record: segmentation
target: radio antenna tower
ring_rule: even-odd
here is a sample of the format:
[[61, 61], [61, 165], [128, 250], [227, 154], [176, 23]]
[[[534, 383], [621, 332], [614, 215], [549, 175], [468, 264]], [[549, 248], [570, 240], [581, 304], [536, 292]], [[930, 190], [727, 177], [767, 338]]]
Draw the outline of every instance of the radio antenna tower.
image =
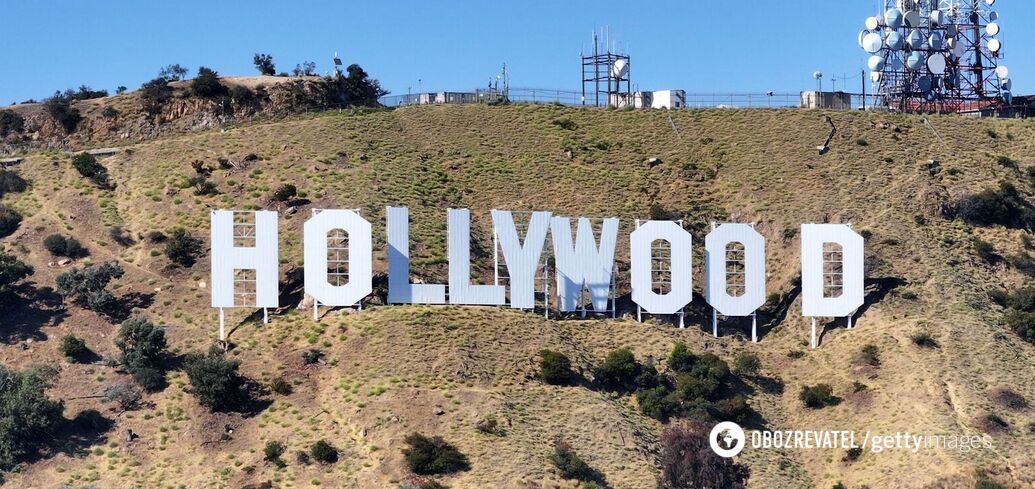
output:
[[582, 105], [589, 103], [595, 106], [601, 106], [601, 95], [606, 106], [622, 107], [633, 104], [631, 85], [630, 68], [630, 58], [628, 54], [621, 54], [611, 43], [609, 28], [601, 28], [602, 32], [600, 37], [595, 30], [592, 35], [592, 53], [580, 52], [582, 64]]
[[1003, 42], [997, 37], [1001, 32], [998, 12], [993, 8], [997, 0], [880, 0], [881, 10], [865, 20], [865, 29], [859, 33], [859, 44], [870, 56], [867, 63], [874, 88], [875, 107], [904, 112], [949, 113], [997, 113], [1011, 104], [1009, 70], [1000, 62], [1004, 57]]

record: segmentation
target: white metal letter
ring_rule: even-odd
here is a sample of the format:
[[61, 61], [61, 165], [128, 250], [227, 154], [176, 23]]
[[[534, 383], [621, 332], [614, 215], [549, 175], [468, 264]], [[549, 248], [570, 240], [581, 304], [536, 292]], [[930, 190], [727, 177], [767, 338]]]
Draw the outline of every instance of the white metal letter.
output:
[[578, 218], [576, 236], [573, 244], [570, 219], [565, 217], [553, 217], [551, 221], [551, 232], [553, 240], [559, 302], [560, 310], [566, 312], [575, 310], [584, 285], [589, 291], [594, 310], [603, 311], [607, 309], [619, 220], [615, 218], [603, 218], [599, 248], [595, 240], [591, 222], [588, 218]]
[[[766, 280], [765, 267], [765, 238], [748, 224], [727, 223], [719, 226], [706, 236], [705, 249], [706, 275], [707, 279], [706, 301], [721, 314], [725, 316], [749, 316], [765, 303]], [[728, 293], [727, 280], [727, 249], [730, 243], [740, 243], [744, 249], [743, 259], [744, 287], [744, 294], [736, 298]]]
[[505, 287], [497, 285], [476, 285], [471, 283], [470, 242], [470, 213], [468, 209], [449, 209], [447, 213], [448, 219], [447, 231], [449, 264], [449, 304], [484, 305], [501, 305], [505, 303]]
[[[670, 221], [646, 221], [630, 234], [630, 253], [632, 300], [650, 314], [675, 314], [692, 301], [692, 236], [677, 223]], [[671, 248], [671, 291], [665, 294], [659, 294], [654, 291], [652, 285], [652, 243], [657, 240], [666, 241]]]
[[[808, 317], [842, 317], [851, 315], [864, 303], [864, 239], [848, 225], [838, 224], [803, 224], [801, 234], [802, 286], [802, 315]], [[825, 243], [835, 243], [841, 246], [841, 278], [842, 292], [839, 297], [824, 297], [824, 247]]]
[[[331, 306], [353, 306], [372, 292], [372, 243], [371, 224], [352, 210], [336, 209], [319, 211], [304, 224], [304, 290], [319, 303]], [[347, 233], [348, 251], [348, 282], [344, 285], [333, 285], [328, 280], [328, 232], [339, 229]]]
[[388, 277], [389, 281], [388, 302], [407, 304], [415, 303], [434, 304], [445, 304], [445, 285], [439, 284], [410, 284], [409, 279], [409, 227], [408, 208], [388, 207], [386, 211], [388, 255]]
[[[278, 224], [277, 213], [273, 211], [256, 211], [254, 233], [255, 247], [235, 247], [234, 242], [234, 211], [214, 210], [210, 214], [211, 238], [211, 306], [217, 308], [244, 307], [279, 308], [279, 289]], [[235, 270], [255, 270], [255, 304], [235, 304], [234, 283]]]
[[510, 307], [517, 309], [532, 309], [535, 305], [535, 275], [543, 253], [547, 233], [549, 229], [551, 212], [532, 212], [523, 244], [519, 237], [510, 211], [492, 210], [492, 219], [509, 275], [510, 293]]

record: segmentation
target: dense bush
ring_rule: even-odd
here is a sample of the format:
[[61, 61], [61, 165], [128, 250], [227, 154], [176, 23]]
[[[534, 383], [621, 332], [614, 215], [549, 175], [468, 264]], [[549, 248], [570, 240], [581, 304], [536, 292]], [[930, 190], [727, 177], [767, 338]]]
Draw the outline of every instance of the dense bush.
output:
[[841, 400], [839, 397], [833, 395], [833, 390], [830, 385], [821, 383], [814, 386], [803, 386], [798, 398], [803, 402], [806, 407], [810, 409], [820, 409], [829, 406], [833, 406], [839, 404]]
[[8, 110], [0, 110], [0, 138], [6, 137], [11, 134], [21, 133], [24, 129], [24, 118], [18, 113]]
[[205, 196], [216, 195], [219, 193], [217, 185], [213, 182], [209, 181], [205, 175], [198, 175], [190, 178], [188, 183], [194, 188], [194, 194], [200, 196]]
[[359, 106], [374, 107], [378, 106], [378, 99], [389, 92], [383, 89], [377, 80], [369, 78], [368, 74], [357, 64], [351, 64], [346, 69], [347, 75], [343, 80], [345, 95], [346, 93], [346, 103], [353, 106]]
[[164, 77], [158, 77], [147, 82], [142, 85], [140, 93], [141, 105], [145, 113], [152, 116], [160, 113], [173, 94], [173, 90], [169, 85], [170, 80]]
[[0, 169], [0, 198], [6, 193], [16, 193], [25, 191], [28, 187], [28, 182], [23, 179], [16, 172], [3, 169]]
[[669, 388], [662, 386], [651, 388], [639, 389], [636, 394], [638, 404], [642, 413], [660, 421], [665, 422], [677, 414], [680, 407], [679, 401]]
[[291, 384], [286, 380], [282, 377], [278, 376], [271, 380], [269, 387], [272, 392], [282, 395], [289, 395], [293, 392], [293, 388]]
[[71, 105], [72, 100], [59, 92], [52, 97], [47, 99], [44, 103], [44, 107], [48, 114], [69, 134], [75, 132], [82, 117], [79, 111]]
[[84, 340], [73, 335], [70, 334], [62, 337], [59, 349], [64, 356], [70, 361], [79, 361], [81, 360], [91, 353]]
[[1006, 486], [986, 477], [980, 477], [975, 483], [974, 489], [1007, 489]]
[[1024, 340], [1030, 343], [1035, 343], [1035, 287], [1027, 286], [1008, 293], [1005, 298], [1005, 304], [1007, 308], [1003, 316], [1003, 320], [1006, 326], [1017, 334]]
[[227, 360], [222, 352], [217, 348], [213, 347], [207, 354], [193, 353], [188, 356], [185, 364], [187, 375], [191, 385], [190, 392], [196, 396], [201, 404], [217, 411], [234, 409], [241, 406], [247, 399], [247, 395], [244, 389], [244, 379], [237, 373], [241, 362], [234, 360]]
[[561, 440], [557, 440], [554, 446], [554, 452], [551, 458], [554, 465], [558, 470], [561, 477], [565, 479], [592, 482], [598, 481], [602, 479], [601, 474], [595, 470], [578, 455], [570, 444]]
[[77, 258], [85, 256], [89, 254], [87, 249], [82, 246], [76, 238], [67, 237], [57, 234], [53, 234], [46, 237], [43, 242], [44, 248], [54, 255], [72, 258]]
[[198, 256], [202, 250], [202, 242], [185, 230], [177, 227], [167, 241], [164, 249], [164, 253], [173, 264], [183, 267], [190, 267], [194, 265]]
[[108, 171], [93, 155], [84, 152], [75, 155], [72, 159], [72, 164], [77, 171], [84, 177], [88, 178], [96, 184], [103, 187], [108, 185]]
[[164, 330], [155, 326], [148, 318], [138, 315], [123, 322], [115, 339], [115, 344], [121, 352], [120, 360], [123, 366], [133, 377], [136, 382], [144, 388], [150, 391], [158, 390], [164, 386], [164, 377], [163, 364], [167, 343]]
[[276, 71], [272, 56], [268, 54], [264, 54], [256, 53], [253, 57], [253, 63], [261, 75], [272, 76], [276, 74]]
[[926, 332], [918, 332], [910, 335], [910, 340], [917, 346], [923, 348], [936, 348], [940, 345], [938, 343], [930, 333]]
[[324, 440], [319, 440], [310, 447], [310, 454], [313, 459], [321, 463], [334, 463], [338, 461], [338, 450], [332, 445]]
[[121, 266], [113, 262], [98, 265], [90, 265], [58, 275], [56, 281], [58, 293], [70, 298], [81, 307], [103, 313], [110, 313], [118, 301], [106, 288], [112, 280], [120, 278], [125, 274]]
[[698, 488], [721, 489], [744, 489], [750, 474], [750, 468], [736, 463], [731, 459], [721, 457], [712, 450], [708, 438], [711, 426], [698, 422], [687, 424], [677, 424], [666, 427], [662, 433], [661, 473], [658, 482], [658, 489], [687, 489]]
[[206, 67], [199, 67], [197, 75], [191, 85], [191, 89], [194, 95], [201, 97], [209, 98], [227, 94], [227, 88], [220, 83], [218, 73], [215, 71]]
[[880, 365], [879, 349], [876, 345], [868, 344], [861, 349], [860, 355], [864, 363], [875, 367]]
[[631, 350], [624, 348], [610, 352], [599, 366], [593, 369], [594, 378], [596, 382], [606, 389], [616, 391], [633, 391], [636, 387], [636, 381], [640, 373], [641, 367]]
[[280, 441], [268, 441], [264, 448], [264, 460], [273, 463], [278, 464], [282, 463], [281, 457], [285, 451], [285, 447]]
[[559, 352], [548, 350], [543, 350], [539, 352], [540, 358], [540, 375], [542, 380], [548, 384], [559, 385], [564, 385], [570, 383], [573, 378], [573, 373], [571, 369], [571, 362], [567, 356]]
[[284, 184], [277, 188], [273, 194], [273, 199], [279, 202], [284, 202], [294, 198], [297, 194], [297, 189], [295, 185], [288, 183]]
[[[11, 292], [11, 289], [14, 284], [35, 273], [32, 267], [19, 260], [14, 256], [1, 249], [0, 250], [0, 299]], [[9, 303], [14, 301], [0, 300], [0, 304]]]
[[1012, 228], [1031, 229], [1035, 224], [1035, 209], [1020, 195], [1015, 187], [1008, 182], [1002, 181], [997, 189], [987, 189], [980, 192], [962, 197], [955, 205], [955, 215], [967, 223], [977, 226], [1001, 225]]
[[732, 371], [734, 374], [744, 376], [753, 376], [757, 374], [761, 366], [760, 358], [755, 354], [751, 353], [739, 353], [734, 359]]
[[14, 233], [22, 221], [22, 215], [14, 209], [3, 204], [0, 204], [0, 239]]
[[14, 467], [22, 458], [35, 452], [48, 440], [54, 440], [54, 432], [62, 420], [63, 404], [59, 401], [49, 400], [45, 391], [51, 387], [57, 375], [57, 371], [49, 368], [35, 368], [23, 371], [12, 370], [4, 365], [0, 365], [0, 411], [0, 469], [8, 470]]
[[302, 360], [305, 365], [310, 365], [318, 363], [324, 355], [322, 351], [316, 348], [312, 348], [307, 350], [302, 353]]
[[469, 470], [470, 466], [466, 456], [440, 437], [428, 437], [418, 433], [414, 433], [405, 437], [404, 442], [408, 445], [403, 450], [404, 457], [410, 470], [417, 474], [428, 475], [452, 473]]

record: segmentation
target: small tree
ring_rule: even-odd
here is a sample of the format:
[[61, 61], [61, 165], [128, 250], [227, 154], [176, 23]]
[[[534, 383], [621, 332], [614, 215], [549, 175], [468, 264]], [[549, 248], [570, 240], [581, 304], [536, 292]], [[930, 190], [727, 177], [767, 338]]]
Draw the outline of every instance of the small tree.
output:
[[592, 482], [598, 481], [602, 478], [599, 472], [590, 467], [574, 450], [570, 443], [562, 440], [555, 441], [554, 451], [551, 460], [559, 472], [561, 477], [565, 479]]
[[47, 440], [52, 440], [62, 419], [63, 403], [49, 399], [45, 391], [52, 386], [57, 374], [56, 369], [41, 367], [20, 371], [11, 369], [0, 364], [0, 407], [0, 441], [0, 469], [10, 470], [24, 457], [41, 448]]
[[814, 386], [803, 386], [798, 398], [803, 402], [806, 407], [810, 409], [818, 409], [839, 404], [841, 400], [839, 397], [833, 395], [833, 390], [830, 385], [821, 383]]
[[8, 236], [12, 234], [16, 231], [22, 220], [21, 214], [14, 209], [3, 204], [0, 204], [0, 238]]
[[167, 79], [171, 81], [178, 81], [183, 79], [189, 71], [189, 69], [178, 64], [170, 64], [160, 70], [159, 76]]
[[103, 187], [108, 186], [108, 171], [103, 165], [99, 163], [95, 156], [85, 152], [74, 155], [72, 159], [72, 164], [77, 171], [84, 177], [88, 178], [96, 184]]
[[202, 242], [185, 230], [181, 228], [176, 228], [166, 243], [164, 250], [165, 254], [173, 264], [183, 267], [190, 267], [194, 265], [198, 256], [201, 252], [202, 248]]
[[640, 372], [640, 366], [631, 350], [624, 348], [609, 352], [603, 363], [594, 369], [595, 380], [606, 389], [632, 391], [636, 386], [635, 382]]
[[389, 92], [383, 89], [377, 80], [369, 78], [368, 74], [357, 64], [351, 64], [346, 68], [347, 74], [343, 81], [348, 105], [374, 107], [378, 106], [378, 99]]
[[245, 380], [238, 373], [240, 362], [233, 360], [227, 360], [219, 348], [214, 347], [206, 354], [194, 353], [189, 355], [186, 362], [186, 372], [191, 385], [190, 392], [196, 396], [201, 404], [206, 406], [213, 410], [228, 410], [238, 407], [247, 400], [247, 396], [243, 389]]
[[264, 448], [264, 460], [279, 465], [283, 464], [281, 457], [285, 451], [285, 447], [280, 441], [268, 441]]
[[99, 265], [88, 265], [79, 269], [75, 269], [57, 276], [56, 281], [58, 293], [71, 298], [80, 307], [102, 313], [110, 313], [117, 302], [114, 296], [105, 288], [112, 280], [120, 278], [125, 274], [121, 266], [113, 262], [109, 262]]
[[145, 113], [152, 116], [156, 115], [162, 111], [166, 102], [172, 97], [173, 91], [169, 84], [170, 80], [164, 77], [158, 77], [143, 84], [140, 93], [141, 105]]
[[569, 383], [573, 377], [573, 373], [571, 369], [571, 363], [568, 357], [559, 352], [548, 350], [543, 350], [539, 352], [541, 377], [544, 382], [555, 385], [563, 385]]
[[69, 362], [76, 362], [81, 360], [91, 353], [84, 340], [73, 335], [69, 334], [61, 338], [60, 350]]
[[727, 458], [722, 458], [711, 449], [708, 437], [711, 427], [699, 422], [693, 422], [689, 424], [676, 424], [665, 428], [662, 434], [661, 474], [658, 483], [658, 489], [685, 489], [698, 488], [721, 489], [744, 489], [750, 474], [750, 469]]
[[123, 322], [114, 342], [121, 352], [120, 360], [124, 367], [133, 377], [135, 381], [147, 390], [152, 391], [160, 389], [164, 383], [163, 361], [167, 344], [164, 330], [154, 325], [150, 320], [143, 316], [136, 316]]
[[191, 88], [193, 92], [196, 96], [207, 98], [214, 97], [220, 95], [225, 95], [227, 91], [226, 87], [221, 84], [217, 72], [206, 67], [199, 67], [197, 76], [192, 83]]
[[446, 474], [469, 470], [470, 466], [466, 456], [453, 446], [440, 437], [428, 437], [418, 433], [414, 433], [405, 437], [404, 441], [408, 447], [403, 449], [404, 457], [410, 470], [417, 474], [423, 475]]
[[[8, 295], [11, 291], [12, 286], [16, 283], [34, 273], [33, 268], [17, 259], [14, 255], [9, 254], [0, 248], [0, 298]], [[0, 303], [9, 303], [9, 301], [0, 301]]]
[[253, 58], [253, 62], [256, 68], [260, 73], [261, 75], [272, 76], [276, 74], [275, 66], [271, 54], [264, 54], [256, 53]]
[[330, 464], [338, 461], [338, 450], [331, 444], [324, 440], [319, 440], [310, 447], [310, 453], [313, 459], [321, 463]]
[[297, 189], [295, 185], [288, 183], [284, 184], [277, 188], [273, 194], [273, 199], [280, 202], [284, 202], [294, 198], [297, 194]]
[[46, 237], [43, 242], [45, 248], [52, 254], [56, 256], [60, 256], [72, 258], [77, 258], [89, 255], [88, 250], [81, 245], [79, 241], [71, 237], [67, 237], [57, 234], [53, 234]]
[[18, 113], [8, 110], [0, 110], [0, 138], [4, 138], [11, 134], [21, 133], [24, 129], [24, 118]]

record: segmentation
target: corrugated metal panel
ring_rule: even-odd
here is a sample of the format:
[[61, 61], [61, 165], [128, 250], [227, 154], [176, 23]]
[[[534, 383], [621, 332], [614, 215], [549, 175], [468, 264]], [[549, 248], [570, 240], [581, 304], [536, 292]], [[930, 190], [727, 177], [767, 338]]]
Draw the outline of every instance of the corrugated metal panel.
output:
[[[646, 221], [630, 234], [630, 253], [632, 300], [650, 314], [675, 314], [693, 299], [692, 279], [692, 236], [675, 221]], [[670, 269], [671, 273], [671, 290], [664, 294], [659, 294], [653, 290], [653, 279], [652, 274], [653, 262], [652, 245], [657, 239], [669, 243], [671, 251]]]
[[[849, 316], [864, 303], [864, 239], [847, 225], [839, 224], [803, 224], [801, 234], [802, 286], [802, 315], [808, 317], [840, 317]], [[841, 296], [828, 298], [824, 297], [824, 243], [838, 243], [842, 249], [842, 280], [843, 288]]]
[[[705, 261], [707, 282], [706, 295], [707, 302], [724, 316], [748, 316], [764, 304], [766, 299], [765, 238], [748, 224], [727, 223], [719, 226], [707, 235], [705, 247]], [[744, 247], [744, 294], [738, 297], [733, 297], [728, 293], [726, 252], [730, 243], [741, 243]]]
[[[279, 307], [279, 258], [277, 213], [272, 211], [258, 211], [254, 213], [255, 221], [255, 247], [234, 247], [234, 211], [215, 210], [210, 213], [211, 265], [211, 307]], [[255, 284], [256, 304], [236, 304], [234, 296], [234, 270], [255, 270], [256, 280]]]
[[533, 309], [535, 304], [535, 277], [538, 266], [542, 259], [547, 234], [549, 230], [551, 212], [532, 212], [523, 244], [517, 232], [511, 211], [492, 210], [493, 225], [502, 250], [509, 278], [511, 300], [510, 307], [520, 309]]
[[619, 220], [615, 218], [602, 219], [602, 231], [599, 247], [595, 239], [591, 221], [587, 218], [579, 218], [574, 243], [572, 237], [570, 219], [565, 217], [554, 217], [551, 221], [551, 227], [556, 265], [557, 289], [560, 310], [565, 312], [576, 310], [584, 285], [589, 291], [594, 310], [601, 311], [607, 310]]
[[449, 279], [449, 303], [454, 304], [479, 305], [501, 305], [505, 303], [505, 287], [496, 285], [476, 285], [471, 283], [470, 244], [470, 213], [468, 209], [449, 209], [447, 213], [448, 221], [447, 225], [448, 243]]
[[[353, 306], [372, 292], [372, 228], [370, 223], [352, 210], [330, 209], [320, 211], [304, 223], [304, 284], [306, 293], [315, 298], [320, 304], [332, 306]], [[328, 233], [337, 228], [347, 233], [348, 248], [347, 253], [348, 283], [344, 285], [332, 285], [328, 280]]]
[[445, 304], [446, 285], [438, 284], [410, 284], [409, 279], [409, 257], [408, 208], [387, 207], [386, 213], [388, 269], [389, 288], [388, 303], [402, 303]]

